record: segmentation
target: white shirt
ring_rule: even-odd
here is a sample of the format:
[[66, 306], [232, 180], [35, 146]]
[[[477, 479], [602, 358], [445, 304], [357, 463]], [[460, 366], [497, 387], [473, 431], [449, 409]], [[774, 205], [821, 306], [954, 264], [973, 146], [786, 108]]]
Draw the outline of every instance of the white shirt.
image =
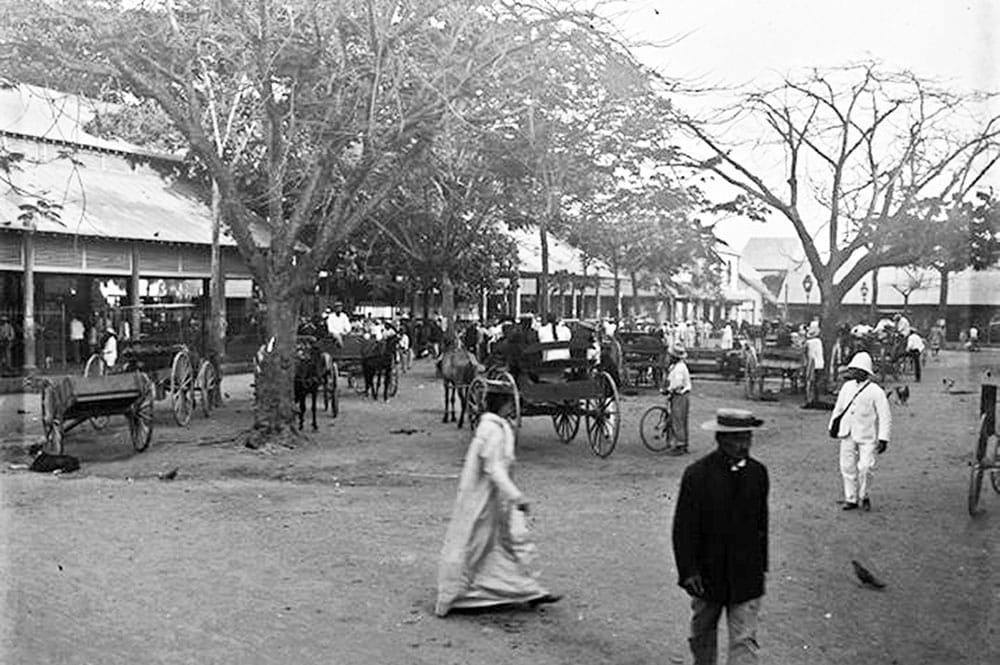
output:
[[326, 318], [326, 323], [328, 332], [333, 335], [343, 335], [351, 332], [351, 324], [348, 316], [344, 312], [336, 313], [331, 312]]
[[911, 326], [909, 320], [905, 316], [901, 316], [899, 320], [896, 323], [896, 328], [899, 333], [905, 336], [909, 335], [911, 330]]
[[815, 370], [822, 370], [825, 368], [824, 357], [824, 352], [822, 340], [818, 337], [812, 337], [807, 339], [805, 344], [807, 359], [812, 360], [813, 364]]
[[918, 333], [913, 332], [907, 337], [906, 348], [907, 351], [914, 351], [923, 352], [925, 347], [924, 341]]
[[[870, 381], [862, 388], [864, 382], [846, 381], [839, 393], [830, 421], [830, 426], [839, 414], [846, 413], [841, 421], [838, 437], [842, 439], [850, 437], [854, 442], [872, 444], [879, 440], [889, 441], [891, 433], [891, 414], [887, 397], [881, 387]], [[851, 401], [850, 408], [846, 406]]]
[[979, 332], [977, 328], [975, 327], [970, 327], [969, 332], [969, 339], [972, 340], [978, 340], [978, 336]]
[[[572, 335], [570, 330], [564, 323], [557, 323], [554, 330], [551, 324], [542, 325], [538, 330], [539, 342], [570, 341]], [[570, 351], [567, 347], [566, 349], [551, 349], [543, 351], [543, 361], [566, 359], [570, 359]]]
[[667, 378], [667, 388], [669, 392], [682, 394], [690, 392], [692, 388], [690, 374], [685, 362], [681, 360], [674, 363], [669, 370]]
[[118, 354], [117, 347], [117, 339], [115, 335], [109, 335], [102, 350], [102, 357], [107, 367], [113, 367], [116, 363]]
[[84, 338], [84, 324], [78, 319], [74, 317], [71, 321], [69, 326], [70, 332], [70, 339], [74, 341], [82, 341]]

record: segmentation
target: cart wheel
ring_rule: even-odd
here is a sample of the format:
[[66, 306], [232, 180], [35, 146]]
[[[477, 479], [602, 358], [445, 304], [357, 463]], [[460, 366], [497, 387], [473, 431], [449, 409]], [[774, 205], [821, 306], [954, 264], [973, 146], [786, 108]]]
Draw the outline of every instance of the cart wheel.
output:
[[603, 384], [602, 397], [587, 399], [587, 432], [592, 451], [600, 457], [605, 458], [612, 453], [616, 445], [620, 428], [620, 408], [618, 391], [611, 376], [605, 372], [598, 372], [595, 377], [599, 384]]
[[[57, 410], [56, 404], [57, 400], [55, 386], [51, 381], [45, 380], [42, 388], [41, 399], [41, 413], [43, 429], [45, 436], [45, 450], [53, 454], [63, 454], [62, 442], [63, 438], [62, 421], [56, 414]], [[105, 418], [105, 425], [108, 418]]]
[[470, 429], [474, 430], [478, 424], [481, 416], [485, 411], [486, 396], [489, 389], [487, 381], [483, 376], [476, 376], [469, 385], [466, 396], [466, 412], [469, 421]]
[[[98, 354], [94, 354], [89, 357], [84, 369], [83, 377], [95, 377], [104, 376], [107, 372], [107, 367], [102, 357]], [[109, 416], [99, 416], [88, 419], [94, 429], [101, 430], [105, 428], [109, 421]]]
[[995, 492], [1000, 493], [1000, 438], [993, 434], [994, 443], [993, 458], [993, 467], [990, 471], [990, 478], [991, 484]]
[[205, 358], [201, 363], [199, 368], [197, 384], [201, 394], [201, 402], [202, 410], [205, 416], [209, 416], [213, 406], [218, 406], [218, 395], [220, 388], [220, 383], [217, 371], [212, 363]]
[[399, 368], [398, 364], [394, 363], [389, 377], [390, 384], [389, 382], [388, 396], [393, 397], [397, 395], [399, 387]]
[[[522, 414], [520, 394], [515, 380], [509, 372], [502, 370], [492, 373], [492, 380], [497, 383], [499, 388], [512, 396], [511, 406], [506, 413], [502, 414], [511, 424], [516, 433], [520, 428], [522, 424]], [[485, 409], [485, 400], [483, 406]]]
[[129, 429], [133, 446], [136, 451], [143, 452], [148, 446], [152, 437], [155, 394], [153, 383], [145, 373], [138, 373], [140, 387], [140, 395], [132, 405], [128, 414]]
[[971, 516], [975, 516], [978, 512], [978, 506], [981, 490], [984, 471], [983, 467], [978, 464], [972, 464], [970, 471], [970, 475], [968, 501], [968, 511]]
[[567, 444], [573, 440], [578, 432], [580, 421], [580, 415], [577, 411], [579, 407], [577, 403], [573, 402], [568, 402], [564, 404], [564, 409], [552, 416], [553, 424], [560, 441]]
[[175, 422], [182, 427], [187, 426], [190, 422], [194, 406], [193, 383], [193, 371], [189, 353], [184, 349], [175, 354], [172, 365], [170, 379], [170, 393]]
[[670, 434], [670, 412], [665, 406], [655, 405], [646, 410], [640, 419], [640, 437], [646, 448], [654, 452], [662, 452], [670, 446], [671, 441]]
[[987, 425], [987, 414], [982, 414], [980, 418], [980, 424], [975, 453], [975, 464], [982, 465], [986, 460], [986, 453], [990, 436]]

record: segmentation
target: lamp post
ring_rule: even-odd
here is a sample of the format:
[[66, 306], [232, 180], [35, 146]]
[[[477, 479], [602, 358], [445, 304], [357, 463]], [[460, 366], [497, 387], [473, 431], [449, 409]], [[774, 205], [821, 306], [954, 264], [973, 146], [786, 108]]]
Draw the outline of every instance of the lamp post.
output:
[[802, 283], [806, 298], [806, 304], [808, 309], [810, 293], [813, 285], [813, 281], [810, 274], [806, 274], [803, 278]]
[[862, 299], [862, 305], [867, 304], [867, 299], [869, 291], [869, 287], [868, 287], [867, 283], [863, 282], [860, 287], [860, 292]]

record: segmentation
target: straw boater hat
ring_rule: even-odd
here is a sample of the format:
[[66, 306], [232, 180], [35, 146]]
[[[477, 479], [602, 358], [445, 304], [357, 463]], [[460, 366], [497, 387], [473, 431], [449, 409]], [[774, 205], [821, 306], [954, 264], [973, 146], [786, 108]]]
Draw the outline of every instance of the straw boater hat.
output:
[[687, 357], [687, 353], [685, 348], [683, 344], [679, 342], [674, 342], [670, 347], [668, 352], [671, 356], [679, 359], [683, 359]]
[[701, 428], [705, 430], [720, 432], [742, 432], [763, 429], [763, 420], [755, 417], [751, 411], [742, 409], [728, 408], [721, 408], [716, 411], [716, 418], [702, 423]]
[[866, 351], [861, 351], [855, 354], [848, 365], [848, 369], [854, 368], [865, 371], [869, 376], [874, 377], [872, 361], [871, 356]]

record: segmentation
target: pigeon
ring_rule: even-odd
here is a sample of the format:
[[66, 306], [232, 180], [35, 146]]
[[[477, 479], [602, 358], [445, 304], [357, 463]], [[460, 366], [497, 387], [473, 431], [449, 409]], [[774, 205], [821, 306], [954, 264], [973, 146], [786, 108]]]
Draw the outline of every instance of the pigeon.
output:
[[856, 575], [861, 582], [863, 586], [874, 589], [883, 589], [886, 585], [885, 583], [877, 579], [874, 575], [855, 560], [850, 560]]
[[947, 377], [941, 380], [944, 386], [945, 392], [949, 392], [953, 389], [955, 384], [955, 380]]
[[165, 481], [169, 481], [173, 480], [177, 477], [179, 469], [177, 466], [169, 471], [165, 472], [158, 473], [157, 476], [160, 480]]
[[908, 400], [910, 396], [910, 390], [908, 385], [895, 386], [895, 394], [901, 405], [907, 405]]

